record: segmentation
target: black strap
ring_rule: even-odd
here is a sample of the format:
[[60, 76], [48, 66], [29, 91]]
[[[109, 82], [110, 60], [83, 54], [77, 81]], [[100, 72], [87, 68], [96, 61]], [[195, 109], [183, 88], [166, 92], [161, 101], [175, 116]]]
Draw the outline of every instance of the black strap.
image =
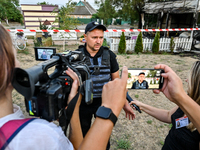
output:
[[66, 132], [71, 119], [75, 108], [77, 102], [80, 94], [81, 88], [79, 88], [78, 92], [73, 99], [72, 99], [68, 105], [67, 109], [64, 110], [65, 120], [66, 118], [64, 133], [66, 136]]

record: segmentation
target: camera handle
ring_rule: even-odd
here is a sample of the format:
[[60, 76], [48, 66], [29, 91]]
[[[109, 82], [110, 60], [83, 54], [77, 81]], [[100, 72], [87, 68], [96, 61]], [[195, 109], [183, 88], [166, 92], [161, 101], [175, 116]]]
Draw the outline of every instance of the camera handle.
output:
[[[127, 91], [126, 98], [129, 102], [133, 101], [133, 100], [128, 93]], [[142, 113], [140, 109], [137, 105], [133, 104], [132, 104], [139, 113]]]

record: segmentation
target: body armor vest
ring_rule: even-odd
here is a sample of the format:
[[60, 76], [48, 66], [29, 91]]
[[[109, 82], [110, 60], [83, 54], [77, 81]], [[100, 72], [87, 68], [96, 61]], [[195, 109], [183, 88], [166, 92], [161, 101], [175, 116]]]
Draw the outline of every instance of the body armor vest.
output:
[[[104, 47], [102, 55], [97, 58], [98, 64], [99, 65], [94, 65], [93, 58], [91, 58], [88, 56], [86, 56], [86, 63], [88, 66], [90, 70], [91, 78], [93, 82], [93, 98], [100, 98], [102, 94], [103, 85], [107, 83], [111, 80], [110, 56], [109, 49], [106, 47]], [[82, 51], [84, 55], [85, 54], [84, 49], [84, 47], [79, 47], [78, 51]]]
[[146, 89], [146, 83], [147, 85], [146, 81], [144, 81], [140, 84], [137, 79], [136, 84], [136, 89]]

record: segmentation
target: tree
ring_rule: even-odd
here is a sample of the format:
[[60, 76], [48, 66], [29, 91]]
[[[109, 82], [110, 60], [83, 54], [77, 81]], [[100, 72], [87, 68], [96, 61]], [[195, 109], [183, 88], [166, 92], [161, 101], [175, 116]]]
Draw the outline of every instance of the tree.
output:
[[139, 52], [143, 52], [143, 45], [142, 36], [142, 32], [140, 32], [137, 38], [135, 47], [135, 51], [138, 55]]
[[[141, 29], [142, 27], [142, 18], [141, 16], [143, 8], [145, 4], [146, 0], [113, 0], [113, 4], [116, 8], [118, 11], [118, 17], [120, 17], [124, 20], [126, 21], [130, 21], [133, 26], [134, 21], [138, 21], [138, 28]], [[153, 2], [162, 1], [166, 1], [164, 0], [150, 0]]]
[[153, 42], [152, 49], [153, 54], [154, 53], [158, 53], [159, 51], [159, 42], [160, 36], [160, 32], [158, 30], [158, 33], [157, 31]]
[[62, 6], [59, 10], [58, 16], [56, 18], [55, 22], [58, 22], [60, 26], [59, 29], [63, 30], [68, 29], [68, 30], [73, 29], [75, 29], [77, 26], [78, 25], [80, 24], [78, 20], [79, 19], [74, 18], [69, 15], [73, 12], [74, 12], [75, 8], [75, 3], [70, 2], [73, 0], [69, 0], [67, 4], [66, 2], [65, 6]]
[[170, 49], [171, 53], [173, 53], [175, 45], [174, 40], [173, 36], [172, 38], [171, 36], [170, 45]]
[[128, 73], [128, 78], [131, 78], [131, 73]]
[[99, 19], [100, 17], [96, 14], [92, 14], [92, 19]]
[[9, 20], [14, 21], [21, 22], [22, 24], [23, 20], [22, 22], [23, 17], [21, 13], [17, 8], [18, 5], [19, 7], [19, 0], [1, 0], [0, 3], [0, 20], [5, 20], [8, 25], [8, 22]]
[[155, 77], [157, 72], [156, 70], [150, 70], [148, 74], [147, 73], [147, 77]]
[[120, 54], [124, 54], [126, 51], [126, 42], [124, 32], [122, 32], [122, 35], [121, 35], [119, 44], [118, 49], [118, 53]]
[[100, 0], [95, 0], [95, 5], [96, 3], [99, 7], [98, 11], [96, 15], [100, 18], [103, 19], [104, 23], [104, 24], [109, 25], [109, 23], [108, 19], [116, 18], [117, 14], [116, 16], [116, 12], [115, 9], [113, 5], [113, 0], [107, 0], [103, 1], [105, 0], [102, 0], [98, 1]]
[[54, 5], [47, 2], [43, 1], [45, 2], [38, 2], [37, 5]]
[[114, 1], [113, 3], [116, 8], [117, 8], [118, 12], [118, 16], [120, 16], [123, 20], [128, 21], [129, 21], [130, 19], [132, 26], [135, 20], [139, 21], [138, 28], [141, 28], [142, 27], [141, 20], [141, 16], [143, 5], [144, 7], [144, 1], [146, 0], [112, 0]]

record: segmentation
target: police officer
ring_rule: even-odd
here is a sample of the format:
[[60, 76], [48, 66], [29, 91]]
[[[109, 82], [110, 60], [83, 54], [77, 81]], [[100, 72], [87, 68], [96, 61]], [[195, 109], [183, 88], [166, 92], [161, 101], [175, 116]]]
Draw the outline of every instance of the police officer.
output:
[[148, 83], [145, 79], [144, 81], [145, 77], [145, 73], [144, 72], [140, 72], [138, 78], [139, 79], [135, 82], [133, 84], [131, 88], [132, 89], [148, 89], [149, 88]]
[[[95, 114], [99, 106], [101, 106], [101, 101], [102, 103], [101, 97], [103, 85], [107, 83], [108, 81], [113, 80], [116, 78], [119, 78], [119, 67], [116, 59], [116, 55], [106, 47], [102, 46], [104, 39], [104, 31], [106, 31], [107, 30], [105, 26], [100, 24], [97, 22], [91, 22], [86, 25], [84, 37], [86, 41], [85, 45], [83, 45], [79, 46], [78, 51], [82, 51], [86, 56], [86, 62], [90, 69], [90, 72], [93, 83], [93, 103], [88, 105], [86, 104], [84, 98], [82, 101], [80, 107], [80, 119], [83, 136], [85, 136], [89, 129], [91, 125], [91, 121], [93, 116], [93, 114], [95, 118]], [[126, 113], [129, 117], [129, 119], [134, 119], [135, 115], [132, 109], [127, 102], [123, 108]], [[108, 141], [107, 149], [109, 149], [110, 145]]]

